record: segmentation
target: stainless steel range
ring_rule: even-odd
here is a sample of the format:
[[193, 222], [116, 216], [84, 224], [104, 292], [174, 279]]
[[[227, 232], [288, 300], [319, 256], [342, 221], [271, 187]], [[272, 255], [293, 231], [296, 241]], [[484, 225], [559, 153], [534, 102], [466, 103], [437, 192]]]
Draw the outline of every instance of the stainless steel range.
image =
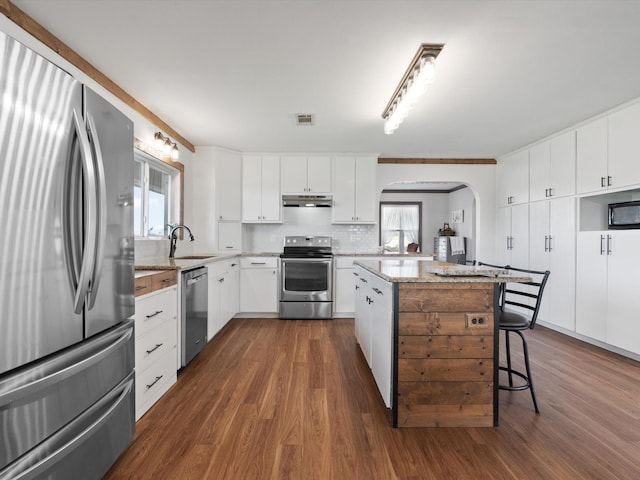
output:
[[286, 236], [284, 242], [284, 252], [280, 255], [281, 261], [280, 319], [327, 319], [332, 318], [333, 294], [333, 287], [332, 283], [333, 271], [332, 238], [327, 236]]

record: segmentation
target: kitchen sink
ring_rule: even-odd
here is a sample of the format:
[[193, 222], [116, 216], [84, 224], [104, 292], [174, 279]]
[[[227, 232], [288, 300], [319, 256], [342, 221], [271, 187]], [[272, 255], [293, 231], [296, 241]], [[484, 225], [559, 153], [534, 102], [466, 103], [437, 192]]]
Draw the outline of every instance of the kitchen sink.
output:
[[216, 256], [214, 255], [188, 255], [184, 256], [178, 256], [173, 258], [176, 260], [181, 260], [179, 259], [189, 260], [193, 260], [206, 259], [213, 258]]

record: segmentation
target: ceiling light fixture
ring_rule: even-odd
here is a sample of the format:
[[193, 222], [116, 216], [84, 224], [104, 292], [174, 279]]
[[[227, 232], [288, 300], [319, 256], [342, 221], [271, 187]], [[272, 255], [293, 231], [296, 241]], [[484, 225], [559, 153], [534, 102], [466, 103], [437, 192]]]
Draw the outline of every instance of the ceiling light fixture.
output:
[[157, 149], [162, 151], [162, 154], [168, 157], [169, 155], [173, 161], [178, 160], [179, 156], [179, 150], [176, 143], [171, 141], [169, 137], [165, 137], [161, 132], [156, 132], [154, 135], [155, 144]]
[[435, 75], [434, 62], [437, 57], [444, 46], [440, 44], [422, 44], [405, 73], [384, 110], [381, 117], [385, 120], [384, 127], [385, 134], [393, 134], [405, 118], [418, 99], [426, 90], [427, 85], [432, 82]]

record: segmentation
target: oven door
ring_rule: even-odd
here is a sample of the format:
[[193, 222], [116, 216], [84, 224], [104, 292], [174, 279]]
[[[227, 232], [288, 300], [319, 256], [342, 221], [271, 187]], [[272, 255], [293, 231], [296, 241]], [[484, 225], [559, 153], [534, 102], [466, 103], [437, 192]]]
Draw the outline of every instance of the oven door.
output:
[[332, 301], [332, 258], [281, 258], [281, 290], [280, 301]]

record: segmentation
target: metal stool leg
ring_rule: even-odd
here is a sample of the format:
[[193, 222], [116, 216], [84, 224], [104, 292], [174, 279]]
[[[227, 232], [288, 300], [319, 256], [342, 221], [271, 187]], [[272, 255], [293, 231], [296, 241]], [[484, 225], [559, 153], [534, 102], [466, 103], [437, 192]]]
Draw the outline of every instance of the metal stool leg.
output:
[[505, 339], [506, 351], [507, 369], [509, 384], [510, 387], [513, 387], [512, 368], [511, 362], [510, 347], [509, 331], [505, 329]]
[[537, 402], [534, 390], [530, 367], [528, 351], [528, 346], [525, 338], [523, 334], [519, 331], [517, 331], [522, 340], [523, 346], [523, 351], [526, 371], [528, 388], [530, 389], [535, 411], [536, 413], [540, 413]]

